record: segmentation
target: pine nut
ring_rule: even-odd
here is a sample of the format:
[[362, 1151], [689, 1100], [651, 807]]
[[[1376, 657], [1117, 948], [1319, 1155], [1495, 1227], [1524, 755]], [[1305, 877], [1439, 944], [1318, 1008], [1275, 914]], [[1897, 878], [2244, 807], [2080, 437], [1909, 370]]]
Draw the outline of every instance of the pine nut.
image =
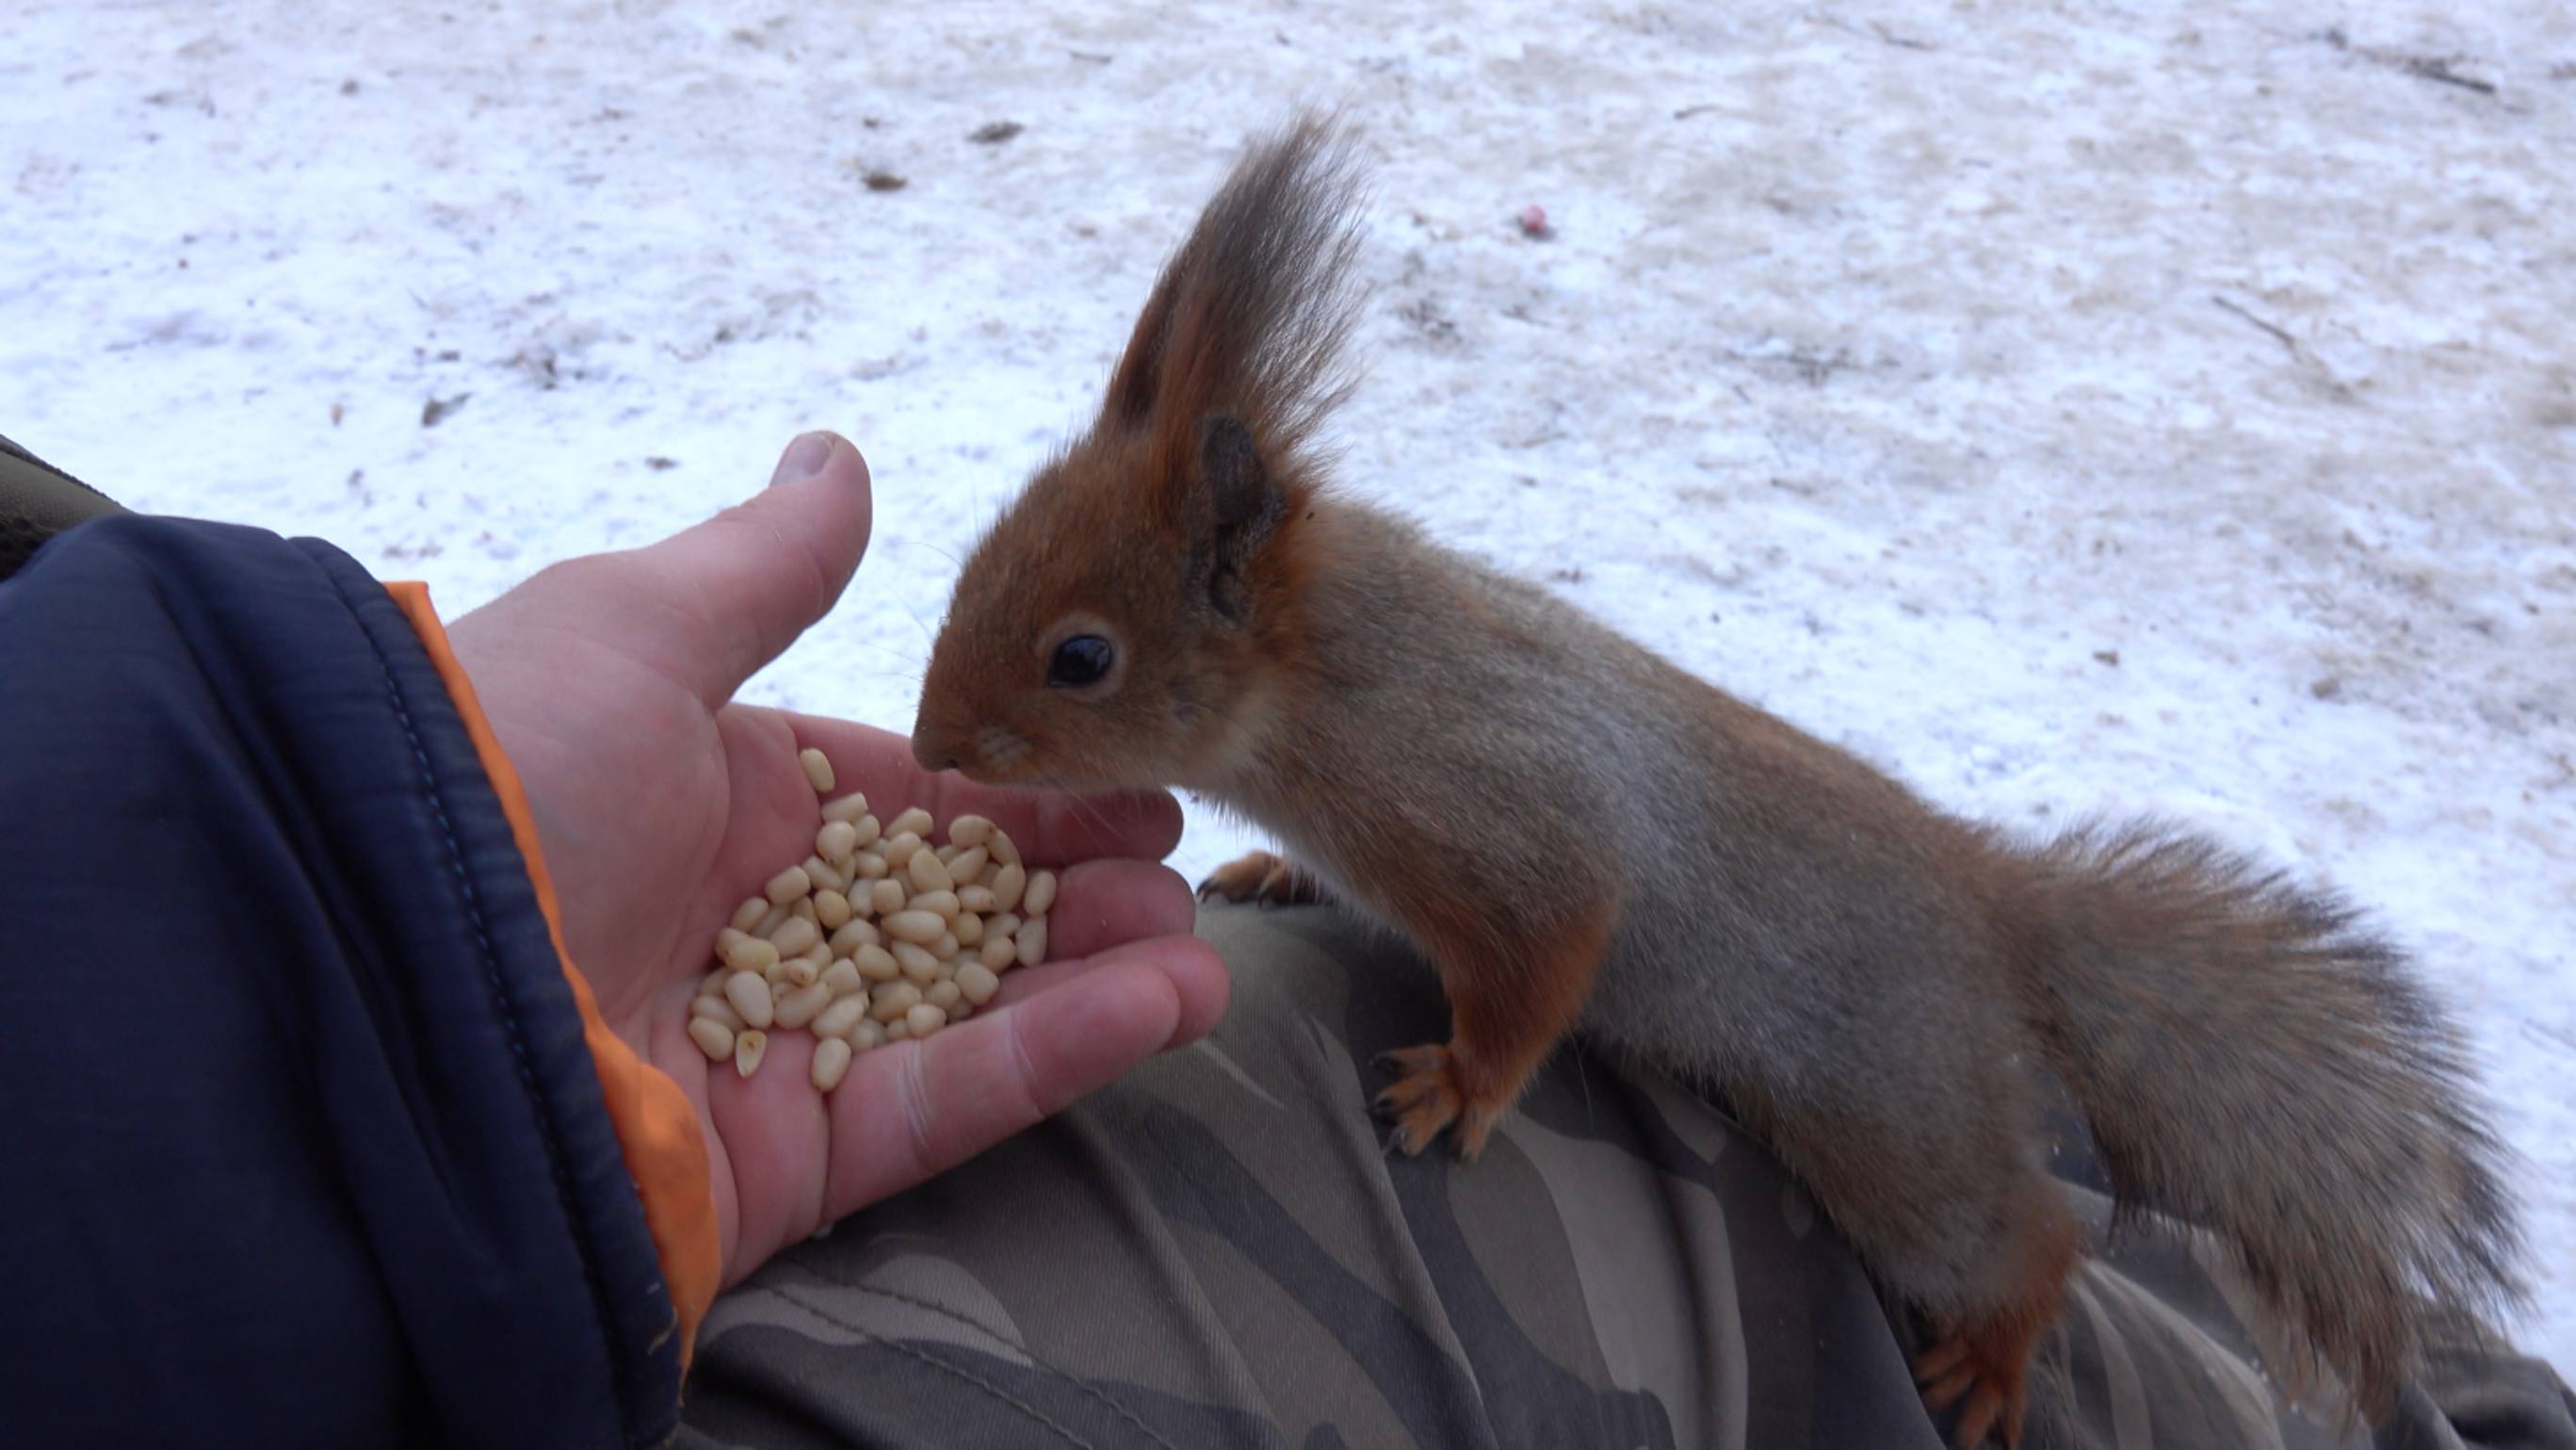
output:
[[935, 820], [927, 809], [913, 806], [881, 823], [860, 792], [833, 797], [834, 768], [818, 750], [806, 749], [798, 758], [823, 806], [810, 855], [774, 876], [734, 908], [712, 944], [719, 967], [702, 978], [687, 1021], [691, 1040], [712, 1063], [731, 1055], [739, 1074], [748, 1078], [763, 1061], [772, 1031], [810, 1030], [816, 1043], [811, 1072], [817, 1090], [829, 1093], [844, 1080], [854, 1055], [889, 1042], [930, 1036], [994, 1003], [1007, 971], [1045, 962], [1049, 936], [1046, 919], [1061, 884], [1054, 870], [1029, 870], [1009, 836], [985, 816], [961, 815], [934, 841]]
[[891, 1023], [900, 1019], [913, 1007], [922, 1003], [921, 989], [910, 981], [885, 984], [871, 994], [870, 1016], [879, 1023]]
[[925, 944], [936, 941], [947, 929], [944, 918], [931, 911], [906, 909], [882, 918], [881, 925], [885, 933], [899, 942]]
[[828, 930], [836, 931], [852, 920], [852, 910], [849, 900], [839, 889], [822, 891], [814, 897], [817, 924]]
[[692, 1000], [691, 1009], [693, 1017], [709, 1018], [718, 1021], [730, 1031], [738, 1030], [746, 1025], [719, 988], [715, 994], [700, 996]]
[[837, 1037], [827, 1036], [818, 1043], [811, 1065], [811, 1081], [818, 1090], [827, 1093], [837, 1087], [845, 1075], [852, 1059], [852, 1049], [849, 1043]]
[[779, 999], [775, 1007], [774, 1022], [777, 1027], [791, 1030], [802, 1027], [813, 1020], [831, 1001], [831, 990], [818, 981], [797, 988]]
[[866, 1017], [871, 1006], [869, 999], [863, 995], [853, 995], [836, 999], [813, 1019], [810, 1030], [819, 1037], [833, 1037], [843, 1035], [854, 1025]]
[[808, 747], [799, 752], [799, 762], [813, 789], [819, 797], [829, 797], [835, 783], [834, 771], [827, 757], [819, 749]]
[[908, 871], [915, 888], [920, 891], [952, 891], [954, 884], [953, 879], [935, 854], [916, 851], [909, 860]]
[[809, 855], [802, 865], [813, 888], [817, 891], [842, 889], [849, 883], [841, 872], [817, 855]]
[[898, 941], [892, 944], [891, 950], [904, 976], [915, 983], [925, 984], [938, 978], [940, 964], [938, 959], [922, 947], [911, 943]]
[[733, 1055], [736, 1033], [723, 1022], [710, 1017], [699, 1016], [692, 1019], [688, 1029], [689, 1035], [709, 1061], [720, 1062]]
[[740, 973], [729, 980], [725, 987], [725, 997], [749, 1029], [766, 1029], [774, 1020], [773, 1000], [768, 982], [755, 973]]
[[726, 964], [738, 972], [762, 973], [782, 959], [775, 942], [755, 937], [741, 937], [729, 945], [725, 955]]
[[816, 921], [794, 916], [770, 938], [770, 943], [780, 957], [795, 957], [824, 940]]

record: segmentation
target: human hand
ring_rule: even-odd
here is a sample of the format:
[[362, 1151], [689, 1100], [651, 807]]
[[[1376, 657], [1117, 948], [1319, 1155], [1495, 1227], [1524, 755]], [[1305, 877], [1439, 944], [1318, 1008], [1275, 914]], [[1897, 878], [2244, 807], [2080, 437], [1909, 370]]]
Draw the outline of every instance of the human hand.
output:
[[[1163, 793], [1079, 799], [989, 789], [915, 766], [906, 738], [857, 724], [729, 703], [737, 687], [831, 609], [863, 557], [871, 526], [868, 469], [854, 448], [830, 434], [808, 434], [791, 445], [768, 489], [750, 501], [648, 548], [578, 558], [551, 567], [449, 626], [450, 643], [527, 792], [559, 903], [566, 947], [611, 1029], [693, 1101], [709, 1148], [727, 1285], [822, 1225], [971, 1157], [1162, 1050], [1196, 1041], [1223, 1012], [1228, 984], [1214, 951], [1190, 935], [1195, 909], [1187, 884], [1157, 862], [1179, 839], [1178, 805]], [[819, 805], [795, 758], [810, 745], [834, 763], [837, 793], [862, 789], [882, 818], [919, 804], [943, 822], [964, 811], [992, 817], [1033, 863], [1062, 867], [1047, 964], [1009, 974], [993, 1003], [949, 1030], [862, 1053], [829, 1097], [811, 1087], [809, 1034], [774, 1033], [761, 1071], [749, 1079], [707, 1060], [686, 1033], [689, 1010], [719, 927], [771, 874], [811, 852]]]

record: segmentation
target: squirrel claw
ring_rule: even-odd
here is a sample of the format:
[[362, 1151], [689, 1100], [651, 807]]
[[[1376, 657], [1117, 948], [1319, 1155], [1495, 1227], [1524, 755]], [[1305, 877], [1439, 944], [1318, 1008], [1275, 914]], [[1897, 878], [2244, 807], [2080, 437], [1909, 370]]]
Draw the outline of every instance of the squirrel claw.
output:
[[1332, 899], [1319, 882], [1279, 855], [1265, 851], [1253, 851], [1215, 870], [1199, 885], [1198, 896], [1202, 901], [1214, 896], [1234, 903], [1250, 902], [1262, 907], [1275, 905], [1322, 904]]
[[1394, 1145], [1409, 1156], [1417, 1156], [1454, 1123], [1458, 1126], [1456, 1140], [1461, 1158], [1472, 1159], [1480, 1153], [1496, 1112], [1470, 1103], [1455, 1081], [1452, 1050], [1438, 1043], [1380, 1053], [1375, 1060], [1380, 1069], [1397, 1072], [1399, 1077], [1372, 1101], [1373, 1115], [1395, 1121]]
[[1927, 1410], [1937, 1413], [1965, 1398], [1958, 1409], [1951, 1440], [1954, 1450], [1973, 1450], [1998, 1437], [2006, 1447], [2018, 1447], [2023, 1437], [2026, 1400], [2025, 1364], [1997, 1362], [1990, 1350], [1968, 1335], [1954, 1335], [1916, 1357], [1911, 1366]]

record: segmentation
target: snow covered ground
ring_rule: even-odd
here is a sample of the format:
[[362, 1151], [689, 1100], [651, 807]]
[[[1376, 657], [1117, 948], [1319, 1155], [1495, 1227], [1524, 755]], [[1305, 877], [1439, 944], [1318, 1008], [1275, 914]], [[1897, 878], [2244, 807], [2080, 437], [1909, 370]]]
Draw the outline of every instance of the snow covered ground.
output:
[[[1382, 4], [946, 5], [66, 3], [9, 0], [0, 63], [0, 429], [133, 505], [329, 537], [385, 576], [425, 578], [452, 615], [556, 557], [650, 540], [755, 488], [794, 431], [836, 427], [874, 462], [878, 540], [851, 598], [749, 694], [901, 728], [955, 560], [1043, 451], [1082, 420], [1154, 270], [1243, 140], [1301, 97], [1347, 103], [1378, 162], [1365, 389], [1345, 417], [1350, 477], [1745, 695], [1895, 767], [1947, 805], [2033, 822], [2097, 808], [2166, 809], [2348, 886], [2411, 943], [2470, 1028], [2521, 1153], [2544, 1296], [2528, 1343], [2576, 1373], [2576, 312], [2576, 11], [2549, 5], [2254, 3]], [[1176, 864], [1195, 872], [1250, 840], [1201, 812]], [[1557, 235], [1533, 241], [1512, 220], [1536, 203]]]

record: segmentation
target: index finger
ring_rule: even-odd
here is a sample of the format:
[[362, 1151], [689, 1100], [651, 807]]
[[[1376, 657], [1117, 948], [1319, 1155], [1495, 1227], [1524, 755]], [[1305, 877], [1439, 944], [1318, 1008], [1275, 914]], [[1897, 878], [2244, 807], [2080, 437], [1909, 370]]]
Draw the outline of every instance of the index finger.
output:
[[835, 770], [835, 796], [856, 789], [867, 793], [870, 811], [885, 820], [913, 805], [928, 810], [942, 828], [961, 813], [991, 818], [1032, 863], [1053, 866], [1097, 858], [1163, 859], [1178, 844], [1184, 823], [1178, 802], [1166, 791], [1136, 791], [1089, 795], [983, 786], [952, 773], [928, 774], [913, 759], [908, 738], [881, 729], [823, 717], [784, 712], [799, 745], [821, 749]]

